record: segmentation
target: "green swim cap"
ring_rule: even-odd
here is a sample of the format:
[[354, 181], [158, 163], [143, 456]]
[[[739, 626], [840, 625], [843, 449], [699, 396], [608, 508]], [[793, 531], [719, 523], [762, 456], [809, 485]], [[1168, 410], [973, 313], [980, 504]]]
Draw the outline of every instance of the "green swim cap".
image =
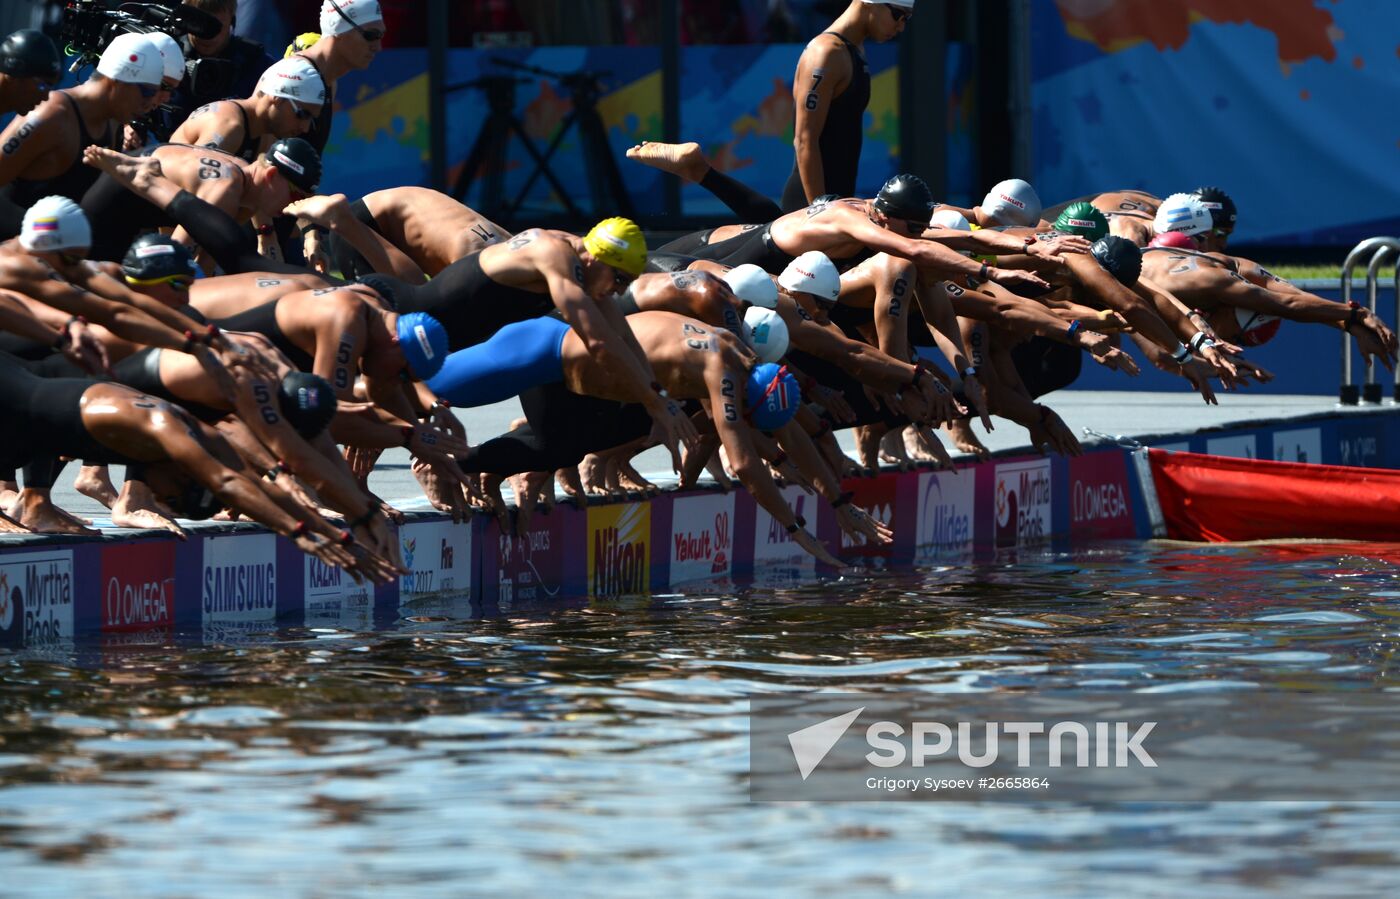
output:
[[1054, 229], [1060, 232], [1083, 237], [1091, 241], [1096, 241], [1109, 234], [1109, 226], [1106, 216], [1090, 203], [1081, 201], [1069, 205], [1054, 222]]

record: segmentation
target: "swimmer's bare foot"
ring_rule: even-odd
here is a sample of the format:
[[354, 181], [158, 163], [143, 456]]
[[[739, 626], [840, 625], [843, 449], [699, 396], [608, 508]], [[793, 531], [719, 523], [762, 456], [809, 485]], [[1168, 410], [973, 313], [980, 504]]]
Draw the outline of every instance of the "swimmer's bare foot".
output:
[[169, 531], [183, 541], [189, 536], [168, 514], [156, 500], [150, 488], [144, 485], [136, 486], [140, 482], [127, 481], [111, 506], [111, 519], [115, 527], [141, 529], [163, 529]]
[[606, 479], [606, 460], [596, 454], [588, 454], [578, 466], [584, 492], [589, 495], [596, 496], [602, 496], [607, 494]]
[[11, 514], [22, 526], [37, 534], [57, 534], [81, 536], [98, 536], [102, 532], [83, 526], [72, 516], [55, 506], [45, 491], [25, 489], [20, 494]]
[[711, 167], [697, 143], [691, 142], [679, 144], [672, 144], [646, 141], [625, 151], [628, 158], [670, 173], [693, 183], [697, 183], [702, 180]]
[[98, 169], [109, 175], [130, 190], [148, 199], [147, 194], [163, 176], [162, 164], [151, 156], [137, 157], [94, 145], [86, 148], [83, 152], [83, 161], [88, 165]]
[[94, 500], [109, 509], [113, 508], [118, 499], [118, 493], [111, 479], [108, 466], [91, 466], [83, 465], [74, 483], [74, 489], [81, 494]]
[[911, 425], [905, 432], [905, 446], [915, 460], [921, 462], [930, 462], [949, 470], [956, 471], [957, 467], [949, 453], [931, 429]]
[[879, 464], [878, 451], [881, 438], [884, 432], [873, 426], [860, 426], [855, 429], [855, 436], [860, 465], [868, 471], [878, 470]]
[[4, 513], [0, 511], [0, 533], [19, 534], [27, 534], [32, 532], [27, 529]]
[[294, 202], [284, 208], [284, 214], [297, 217], [299, 226], [309, 224], [329, 227], [349, 212], [349, 207], [346, 195], [342, 194], [326, 195], [317, 195]]
[[500, 529], [503, 533], [508, 531], [509, 525], [509, 512], [500, 490], [505, 477], [498, 475], [484, 475], [481, 479], [481, 489], [488, 511], [496, 517]]
[[553, 482], [548, 472], [531, 472], [520, 475], [521, 487], [525, 494], [532, 497], [538, 508], [544, 515], [551, 512], [555, 504], [555, 495], [553, 487]]
[[619, 475], [621, 483], [626, 489], [640, 491], [652, 495], [659, 494], [660, 488], [639, 474], [629, 461], [619, 463]]
[[577, 507], [581, 508], [586, 505], [586, 496], [581, 480], [578, 467], [560, 468], [555, 475], [556, 482], [566, 495], [572, 499]]
[[20, 489], [17, 481], [0, 481], [0, 510], [9, 510], [14, 504], [18, 498]]
[[984, 461], [990, 458], [990, 452], [982, 443], [972, 430], [970, 420], [959, 420], [947, 424], [946, 428], [958, 451], [972, 455], [980, 461]]
[[909, 471], [913, 466], [913, 460], [909, 457], [904, 444], [902, 429], [891, 429], [881, 438], [879, 458], [881, 463], [897, 466], [900, 471]]

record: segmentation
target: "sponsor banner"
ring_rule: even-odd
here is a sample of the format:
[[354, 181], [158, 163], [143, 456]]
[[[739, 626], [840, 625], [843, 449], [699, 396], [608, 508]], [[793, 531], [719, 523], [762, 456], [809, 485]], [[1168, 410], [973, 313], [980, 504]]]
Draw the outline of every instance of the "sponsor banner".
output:
[[1277, 461], [1319, 464], [1323, 462], [1321, 428], [1314, 428], [1280, 431], [1273, 434], [1273, 459]]
[[304, 622], [306, 627], [337, 628], [352, 630], [367, 630], [373, 626], [374, 587], [368, 583], [357, 583], [353, 577], [342, 569], [328, 566], [312, 556], [303, 556], [303, 590]]
[[1117, 451], [1087, 455], [1069, 459], [1070, 509], [1070, 533], [1072, 537], [1107, 539], [1131, 538], [1137, 536], [1131, 506], [1126, 456]]
[[399, 531], [398, 537], [404, 565], [412, 573], [400, 579], [400, 595], [404, 598], [419, 595], [457, 591], [468, 592], [471, 588], [471, 523], [455, 524], [450, 521], [418, 522], [405, 524]]
[[50, 647], [71, 644], [74, 636], [74, 587], [72, 550], [49, 550], [0, 556], [0, 645], [11, 648], [30, 647]]
[[276, 624], [277, 594], [277, 537], [273, 534], [245, 534], [232, 536], [209, 537], [204, 540], [201, 597], [202, 623], [206, 640], [238, 642], [249, 634], [273, 630]]
[[1396, 465], [1400, 460], [1390, 459], [1385, 454], [1385, 443], [1382, 430], [1376, 422], [1343, 422], [1339, 426], [1338, 464], [1361, 467], [1387, 467]]
[[[770, 585], [776, 583], [789, 583], [803, 577], [810, 577], [815, 571], [816, 559], [796, 543], [783, 526], [761, 506], [755, 505], [754, 560], [753, 571], [755, 582]], [[779, 489], [784, 500], [795, 514], [806, 521], [809, 533], [815, 534], [820, 500], [799, 487], [787, 486]]]
[[1207, 439], [1207, 454], [1249, 459], [1259, 459], [1256, 434], [1248, 434]]
[[1038, 544], [1048, 539], [1052, 532], [1052, 488], [1051, 463], [1049, 459], [1044, 459], [995, 466], [994, 500], [995, 546], [1001, 548]]
[[728, 578], [732, 574], [734, 549], [735, 494], [731, 492], [727, 494], [714, 494], [676, 498], [673, 503], [670, 554], [669, 583], [673, 585], [684, 582]]
[[176, 543], [169, 541], [108, 545], [101, 549], [101, 630], [105, 633], [140, 633], [150, 631], [170, 632], [175, 622], [176, 590]]
[[596, 596], [612, 596], [647, 593], [650, 589], [651, 541], [651, 513], [650, 502], [606, 505], [588, 508], [587, 557], [588, 594]]
[[[853, 493], [852, 504], [863, 508], [874, 518], [899, 533], [898, 527], [903, 526], [896, 513], [896, 493], [900, 477], [894, 473], [873, 478], [850, 478], [843, 483], [843, 489]], [[893, 545], [879, 548], [859, 543], [843, 531], [840, 531], [841, 549], [838, 556], [890, 556], [893, 552]]]
[[916, 532], [916, 552], [921, 560], [960, 556], [972, 550], [974, 537], [976, 469], [966, 468], [957, 472], [927, 472], [919, 474], [917, 490], [918, 498]]
[[[503, 611], [510, 610], [517, 602], [531, 604], [556, 598], [560, 595], [564, 582], [566, 545], [570, 532], [566, 524], [576, 514], [560, 506], [548, 514], [533, 514], [528, 531], [522, 536], [491, 529], [497, 544], [497, 575], [499, 608]], [[575, 528], [572, 533], [576, 541], [578, 533]]]

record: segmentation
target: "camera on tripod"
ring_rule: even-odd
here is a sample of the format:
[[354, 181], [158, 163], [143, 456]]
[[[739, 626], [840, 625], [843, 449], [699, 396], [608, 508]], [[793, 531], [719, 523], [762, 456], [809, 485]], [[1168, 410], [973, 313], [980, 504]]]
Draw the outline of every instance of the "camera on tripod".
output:
[[[120, 34], [129, 33], [144, 34], [161, 31], [176, 39], [189, 35], [204, 39], [216, 37], [222, 29], [222, 23], [211, 15], [177, 0], [156, 0], [152, 2], [129, 2], [115, 6], [108, 0], [68, 0], [62, 14], [60, 34], [68, 53], [77, 57], [73, 69], [96, 62], [105, 48]], [[232, 87], [237, 73], [232, 62], [218, 59], [187, 60], [186, 82], [194, 96], [224, 97]]]
[[[67, 53], [76, 57], [72, 70], [95, 63], [112, 40], [124, 33], [147, 34], [160, 31], [177, 40], [187, 35], [205, 39], [215, 38], [222, 29], [222, 23], [211, 15], [177, 0], [156, 0], [152, 2], [128, 2], [116, 6], [109, 0], [68, 0], [62, 14], [60, 33]], [[219, 59], [187, 60], [185, 82], [194, 96], [222, 98], [232, 89], [238, 71], [232, 62]], [[144, 133], [157, 124], [159, 109], [133, 125]]]

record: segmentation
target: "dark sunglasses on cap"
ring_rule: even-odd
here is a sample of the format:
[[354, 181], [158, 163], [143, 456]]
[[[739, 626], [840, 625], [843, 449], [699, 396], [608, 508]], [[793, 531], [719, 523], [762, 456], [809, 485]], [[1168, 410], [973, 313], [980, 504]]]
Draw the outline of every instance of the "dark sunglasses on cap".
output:
[[299, 121], [305, 121], [314, 119], [315, 115], [308, 110], [299, 102], [289, 98], [285, 98], [291, 105], [294, 110], [295, 118]]
[[883, 4], [897, 23], [905, 22], [913, 16], [913, 10], [889, 4]]
[[624, 291], [635, 279], [635, 277], [613, 266], [609, 266], [613, 273], [614, 280], [613, 283], [615, 292], [620, 293]]
[[352, 28], [356, 32], [369, 43], [373, 43], [382, 39], [386, 33], [381, 29], [374, 29], [372, 30], [363, 28], [344, 12], [340, 5], [332, 0], [331, 5], [344, 21], [348, 23]]

